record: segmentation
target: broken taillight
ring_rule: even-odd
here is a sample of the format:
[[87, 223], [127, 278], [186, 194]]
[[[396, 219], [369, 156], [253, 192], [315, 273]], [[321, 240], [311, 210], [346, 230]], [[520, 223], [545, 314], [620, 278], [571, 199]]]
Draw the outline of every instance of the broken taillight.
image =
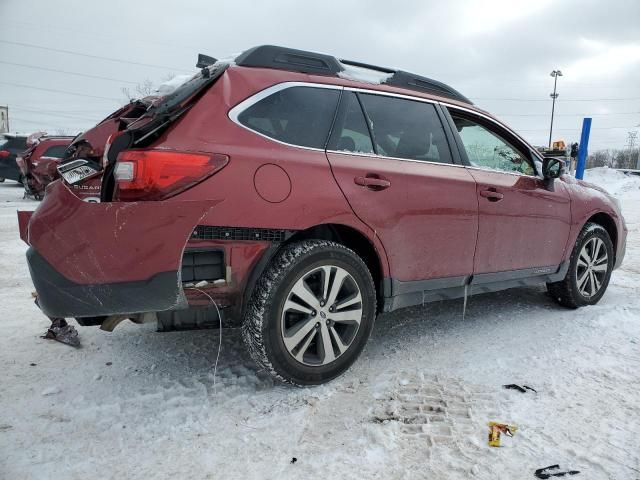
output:
[[89, 178], [97, 176], [100, 172], [100, 167], [93, 162], [85, 159], [76, 159], [60, 165], [57, 168], [58, 172], [65, 181], [70, 185], [74, 185], [83, 181]]
[[113, 200], [125, 201], [148, 200], [162, 200], [177, 194], [193, 186], [214, 174], [227, 165], [229, 159], [228, 155], [203, 153], [169, 151], [165, 150], [129, 150], [121, 152], [118, 156], [115, 172], [116, 187]]

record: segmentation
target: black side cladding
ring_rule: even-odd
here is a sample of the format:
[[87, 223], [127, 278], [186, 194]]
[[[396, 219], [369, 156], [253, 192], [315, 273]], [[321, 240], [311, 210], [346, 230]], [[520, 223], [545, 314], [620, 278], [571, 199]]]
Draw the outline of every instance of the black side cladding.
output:
[[27, 250], [27, 261], [38, 296], [39, 307], [47, 316], [67, 318], [72, 317], [95, 317], [103, 315], [126, 314], [161, 311], [186, 308], [188, 305], [180, 284], [178, 272], [161, 272], [144, 281], [83, 285], [75, 283], [62, 276], [32, 247]]
[[293, 231], [278, 229], [256, 228], [221, 226], [213, 226], [197, 225], [192, 234], [191, 239], [212, 240], [261, 241], [278, 242], [282, 242], [288, 239], [293, 233]]

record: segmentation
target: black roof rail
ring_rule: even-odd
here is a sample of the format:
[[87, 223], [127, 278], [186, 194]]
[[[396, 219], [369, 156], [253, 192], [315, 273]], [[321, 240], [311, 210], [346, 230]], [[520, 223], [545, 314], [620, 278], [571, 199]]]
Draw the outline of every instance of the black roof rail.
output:
[[335, 57], [329, 55], [288, 48], [269, 45], [264, 45], [252, 48], [239, 55], [235, 60], [236, 64], [242, 66], [270, 68], [296, 71], [304, 73], [335, 75], [345, 69]]
[[343, 64], [373, 70], [379, 71], [385, 73], [394, 73], [397, 71], [394, 69], [388, 68], [356, 61], [342, 59], [338, 60]]
[[385, 84], [401, 87], [454, 99], [465, 103], [472, 104], [470, 100], [453, 88], [441, 82], [425, 77], [420, 76], [409, 72], [399, 70], [395, 72], [393, 76], [386, 81]]
[[472, 102], [456, 90], [441, 82], [404, 71], [348, 60], [339, 60], [335, 57], [325, 54], [270, 45], [262, 45], [247, 50], [235, 58], [235, 63], [240, 66], [270, 68], [293, 71], [304, 73], [330, 75], [334, 76], [345, 70], [344, 65], [348, 65], [393, 74], [384, 84], [413, 90], [445, 97], [471, 104]]

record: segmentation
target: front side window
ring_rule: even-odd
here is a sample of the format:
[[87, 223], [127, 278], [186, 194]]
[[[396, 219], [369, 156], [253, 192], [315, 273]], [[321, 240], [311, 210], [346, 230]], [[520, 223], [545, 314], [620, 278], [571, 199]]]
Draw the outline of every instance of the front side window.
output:
[[238, 121], [243, 125], [257, 132], [285, 143], [301, 146], [324, 149], [340, 95], [340, 90], [299, 86], [287, 88], [276, 92], [270, 95], [247, 108], [238, 117]]
[[434, 105], [427, 103], [388, 96], [369, 94], [360, 94], [359, 96], [370, 122], [375, 144], [376, 153], [380, 155], [399, 158], [446, 163], [452, 163], [450, 152], [444, 131]]
[[467, 154], [471, 166], [511, 173], [518, 173], [535, 176], [535, 170], [525, 155], [516, 149], [501, 138], [484, 127], [473, 121], [453, 114], [452, 117]]

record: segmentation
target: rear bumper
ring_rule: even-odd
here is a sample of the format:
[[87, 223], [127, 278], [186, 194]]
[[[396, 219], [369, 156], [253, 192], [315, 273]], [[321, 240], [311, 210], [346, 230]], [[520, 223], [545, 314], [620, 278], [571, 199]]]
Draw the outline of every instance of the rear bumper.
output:
[[188, 307], [181, 281], [181, 264], [185, 246], [199, 220], [218, 202], [170, 201], [161, 202], [99, 203], [84, 202], [77, 197], [61, 182], [54, 182], [47, 190], [47, 195], [35, 212], [19, 212], [20, 235], [30, 246], [27, 255], [30, 272], [38, 297], [38, 303], [45, 314], [52, 317], [77, 317], [154, 312]]
[[32, 246], [27, 252], [27, 260], [31, 276], [38, 295], [38, 305], [47, 316], [54, 317], [79, 317], [124, 314], [180, 309], [188, 306], [177, 271], [159, 272], [147, 280], [139, 281], [98, 284], [79, 284], [69, 280], [56, 271]]

